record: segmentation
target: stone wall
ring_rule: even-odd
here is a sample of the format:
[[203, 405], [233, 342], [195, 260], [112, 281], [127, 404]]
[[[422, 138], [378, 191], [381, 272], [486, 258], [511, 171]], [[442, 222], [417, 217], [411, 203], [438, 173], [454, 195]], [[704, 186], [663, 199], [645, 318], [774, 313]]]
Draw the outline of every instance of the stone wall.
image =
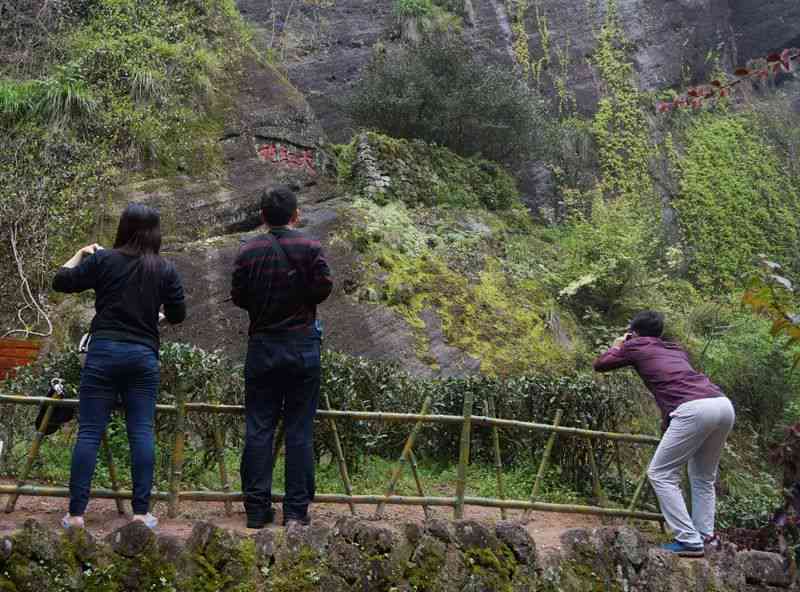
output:
[[0, 538], [0, 592], [78, 591], [97, 592], [153, 591], [158, 592], [240, 592], [251, 591], [296, 592], [315, 591], [406, 592], [419, 591], [464, 592], [584, 592], [588, 591], [671, 592], [698, 591], [741, 592], [791, 589], [779, 555], [750, 551], [738, 553], [729, 548], [716, 552], [706, 560], [684, 560], [650, 547], [637, 531], [627, 528], [574, 529], [563, 533], [561, 553], [540, 557], [527, 531], [518, 523], [502, 522], [492, 527], [470, 521], [453, 522], [435, 521], [392, 526], [345, 517], [332, 526], [318, 525], [263, 530], [250, 537], [222, 530], [208, 523], [198, 523], [186, 543], [169, 536], [158, 536], [139, 523], [132, 523], [98, 542], [85, 530], [56, 535], [31, 519], [15, 535]]

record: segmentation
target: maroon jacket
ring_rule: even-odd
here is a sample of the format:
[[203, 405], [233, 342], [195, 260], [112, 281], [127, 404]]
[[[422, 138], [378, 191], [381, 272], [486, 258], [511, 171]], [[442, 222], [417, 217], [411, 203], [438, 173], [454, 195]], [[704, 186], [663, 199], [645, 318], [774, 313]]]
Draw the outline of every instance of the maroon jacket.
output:
[[724, 396], [723, 391], [703, 374], [694, 370], [690, 363], [688, 353], [677, 344], [654, 337], [633, 337], [624, 342], [621, 347], [614, 346], [596, 359], [593, 365], [595, 371], [604, 372], [627, 366], [633, 366], [655, 398], [662, 415], [662, 427], [665, 431], [670, 421], [670, 413], [684, 402], [700, 399]]

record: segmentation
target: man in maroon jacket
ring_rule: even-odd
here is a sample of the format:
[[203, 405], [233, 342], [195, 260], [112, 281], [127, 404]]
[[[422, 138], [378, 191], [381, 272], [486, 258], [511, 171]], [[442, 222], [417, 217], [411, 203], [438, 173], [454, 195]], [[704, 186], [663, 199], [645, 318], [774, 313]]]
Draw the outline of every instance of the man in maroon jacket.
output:
[[320, 243], [295, 230], [299, 215], [296, 196], [287, 186], [278, 186], [263, 194], [261, 202], [262, 218], [269, 231], [250, 240], [242, 246], [235, 262], [231, 293], [234, 304], [248, 311], [250, 320], [248, 349], [245, 367], [246, 396], [245, 401], [246, 421], [245, 444], [240, 468], [248, 528], [258, 529], [273, 521], [271, 501], [274, 432], [279, 419], [283, 418], [285, 429], [285, 494], [283, 504], [283, 521], [286, 526], [291, 522], [309, 523], [308, 507], [315, 494], [313, 443], [313, 424], [319, 398], [321, 370], [320, 359], [321, 328], [317, 320], [317, 306], [330, 295], [334, 283]]
[[[662, 547], [683, 556], [703, 556], [704, 543], [714, 539], [715, 497], [714, 486], [722, 449], [735, 420], [734, 407], [718, 386], [692, 368], [688, 355], [679, 345], [661, 339], [665, 317], [660, 312], [644, 311], [634, 317], [625, 336], [618, 338], [610, 349], [595, 360], [594, 369], [600, 373], [632, 365], [655, 398], [662, 415], [662, 428], [664, 434], [648, 469], [648, 476], [657, 496], [666, 521], [675, 535], [675, 542]], [[688, 512], [680, 487], [681, 469], [688, 463], [692, 497], [692, 516]]]

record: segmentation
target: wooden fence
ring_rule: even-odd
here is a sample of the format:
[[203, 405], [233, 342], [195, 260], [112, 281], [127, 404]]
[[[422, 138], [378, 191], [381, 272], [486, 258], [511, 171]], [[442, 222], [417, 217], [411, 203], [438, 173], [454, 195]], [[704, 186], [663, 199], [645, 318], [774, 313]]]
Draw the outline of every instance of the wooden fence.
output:
[[[533, 511], [560, 512], [629, 518], [664, 522], [661, 513], [638, 510], [647, 480], [646, 470], [642, 473], [626, 508], [616, 508], [593, 505], [546, 503], [539, 500], [539, 493], [557, 437], [579, 437], [589, 440], [589, 467], [592, 479], [593, 498], [604, 499], [592, 443], [599, 441], [623, 442], [646, 446], [657, 446], [660, 440], [653, 436], [590, 430], [561, 425], [561, 410], [557, 412], [552, 424], [519, 421], [494, 417], [494, 404], [490, 399], [483, 404], [483, 415], [474, 415], [472, 393], [465, 396], [462, 416], [429, 414], [431, 400], [426, 398], [419, 413], [392, 413], [332, 410], [327, 396], [323, 396], [324, 408], [319, 410], [317, 418], [330, 423], [336, 458], [345, 494], [316, 493], [315, 501], [319, 503], [347, 504], [354, 515], [356, 505], [377, 505], [375, 516], [382, 517], [386, 504], [421, 506], [427, 517], [431, 507], [452, 507], [455, 519], [463, 518], [465, 505], [498, 508], [505, 519], [508, 509], [524, 510], [524, 519]], [[345, 456], [337, 428], [337, 421], [354, 420], [411, 423], [412, 427], [383, 494], [353, 495]], [[222, 491], [182, 491], [181, 484], [187, 414], [202, 413], [244, 415], [244, 406], [187, 403], [179, 392], [175, 405], [157, 405], [157, 412], [176, 415], [175, 430], [168, 492], [154, 492], [152, 500], [168, 502], [168, 516], [178, 516], [180, 501], [225, 502], [226, 511], [231, 514], [233, 502], [243, 501], [242, 492], [232, 492], [223, 459], [223, 434], [218, 428], [213, 441], [218, 455]], [[461, 433], [457, 477], [453, 497], [426, 496], [413, 450], [415, 441], [425, 423], [461, 425]], [[549, 433], [528, 500], [506, 499], [500, 450], [499, 428], [512, 428]], [[69, 497], [69, 489], [61, 487], [44, 487], [28, 484], [30, 472], [39, 451], [45, 427], [55, 406], [77, 407], [79, 401], [63, 399], [63, 388], [57, 382], [54, 398], [0, 395], [0, 405], [46, 405], [47, 409], [29, 451], [16, 485], [0, 485], [0, 494], [10, 495], [4, 511], [13, 512], [19, 496]], [[466, 496], [466, 490], [472, 428], [477, 426], [491, 429], [498, 497], [494, 498]], [[108, 442], [104, 437], [103, 448], [113, 488], [92, 490], [91, 497], [116, 499], [118, 511], [122, 512], [122, 500], [131, 499], [132, 492], [120, 490]], [[418, 496], [396, 496], [396, 486], [407, 467], [412, 471]], [[276, 453], [280, 451], [283, 428], [279, 427], [276, 436]], [[273, 495], [274, 501], [282, 501], [282, 495]]]

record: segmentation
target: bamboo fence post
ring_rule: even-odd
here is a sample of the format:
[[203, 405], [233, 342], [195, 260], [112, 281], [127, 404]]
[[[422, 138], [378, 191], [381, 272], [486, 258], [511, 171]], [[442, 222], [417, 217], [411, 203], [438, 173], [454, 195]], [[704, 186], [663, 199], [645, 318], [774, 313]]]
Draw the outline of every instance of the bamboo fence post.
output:
[[467, 469], [469, 462], [471, 438], [471, 422], [473, 403], [473, 393], [469, 390], [465, 395], [463, 407], [463, 420], [459, 454], [459, 460], [456, 484], [456, 503], [454, 509], [454, 519], [463, 519], [464, 513], [464, 501], [466, 489]]
[[[423, 420], [419, 419], [414, 425], [406, 441], [397, 464], [392, 473], [391, 478], [386, 490], [385, 498], [390, 498], [393, 494], [397, 484], [403, 471], [404, 466], [410, 456], [411, 451], [415, 440], [423, 424]], [[432, 397], [427, 397], [424, 401], [420, 415], [426, 415], [432, 403]], [[385, 502], [381, 502], [376, 509], [375, 518], [379, 519], [382, 517], [385, 506]]]
[[[45, 431], [55, 408], [50, 402], [52, 400], [58, 400], [63, 398], [63, 382], [59, 379], [54, 379], [51, 383], [53, 390], [53, 395], [52, 399], [46, 399], [42, 404], [47, 407], [40, 423], [37, 427], [37, 431], [32, 442], [25, 465], [18, 479], [17, 485], [20, 487], [24, 485], [26, 481], [40, 450], [41, 444], [45, 435]], [[5, 512], [10, 513], [14, 511], [19, 496], [18, 492], [10, 495], [6, 505]]]
[[[224, 493], [230, 493], [230, 484], [227, 472], [227, 468], [225, 463], [224, 446], [224, 435], [220, 427], [217, 425], [214, 429], [214, 444], [218, 458], [219, 471]], [[224, 501], [225, 512], [227, 516], [231, 516], [233, 513], [233, 509], [232, 502], [228, 500]]]
[[[335, 419], [331, 418], [329, 421], [333, 437], [335, 450], [341, 478], [347, 495], [352, 496], [352, 488], [344, 454]], [[331, 406], [328, 394], [326, 391], [324, 398], [327, 409], [331, 411]], [[352, 515], [356, 515], [355, 505], [350, 502], [349, 507]]]
[[588, 440], [589, 463], [592, 481], [592, 494], [594, 498], [595, 505], [602, 507], [607, 504], [604, 492], [600, 483], [598, 467], [597, 468], [594, 446], [591, 439]]
[[176, 399], [175, 403], [176, 409], [175, 440], [172, 457], [172, 468], [169, 487], [168, 514], [169, 519], [178, 517], [180, 489], [180, 485], [185, 452], [185, 439], [186, 395], [183, 384], [176, 391]]
[[614, 443], [615, 453], [615, 457], [618, 473], [619, 480], [621, 489], [621, 495], [623, 500], [627, 498], [627, 486], [625, 477], [624, 472], [622, 466], [620, 449], [619, 442], [615, 441]]
[[[413, 475], [415, 480], [418, 493], [421, 498], [425, 498], [426, 497], [424, 492], [420, 476], [419, 475], [416, 457], [412, 450], [410, 453], [410, 463]], [[423, 502], [422, 507], [426, 519], [430, 519], [431, 517], [430, 509], [428, 504]]]
[[[546, 444], [535, 479], [530, 498], [531, 503], [536, 502], [546, 471], [549, 462], [549, 458], [552, 452], [558, 432], [553, 430], [550, 435]], [[558, 409], [554, 418], [553, 427], [559, 427], [563, 413], [563, 409]], [[523, 515], [523, 520], [529, 520], [532, 509], [526, 509]]]
[[[108, 468], [112, 491], [118, 492], [119, 488], [115, 464], [114, 463], [112, 451], [109, 442], [107, 432], [103, 432], [101, 443], [104, 450], [106, 463]], [[125, 513], [122, 499], [115, 499], [117, 511], [120, 515], [124, 515]]]
[[[496, 426], [492, 426], [492, 434], [494, 453], [494, 460], [497, 482], [497, 490], [499, 499], [505, 499], [505, 490], [503, 476], [503, 471], [499, 435], [499, 431]], [[494, 417], [495, 413], [494, 398], [490, 395], [488, 399], [484, 400], [484, 414], [488, 417]], [[507, 512], [506, 508], [500, 508], [501, 518], [507, 520]]]
[[645, 485], [647, 481], [647, 471], [649, 467], [649, 463], [648, 466], [644, 469], [635, 489], [633, 497], [630, 502], [627, 510], [633, 512], [638, 503]]

